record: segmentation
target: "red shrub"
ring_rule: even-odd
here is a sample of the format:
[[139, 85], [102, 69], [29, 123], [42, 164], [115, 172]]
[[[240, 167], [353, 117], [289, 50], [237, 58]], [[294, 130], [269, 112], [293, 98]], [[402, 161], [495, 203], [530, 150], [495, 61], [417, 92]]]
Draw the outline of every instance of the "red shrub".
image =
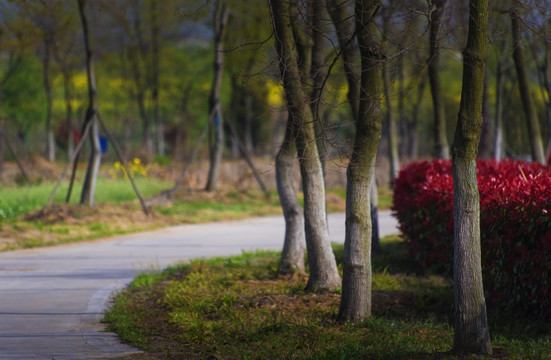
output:
[[[478, 161], [477, 166], [477, 176], [480, 195], [482, 259], [484, 284], [489, 304], [505, 308], [521, 309], [534, 314], [551, 316], [551, 169], [538, 164], [507, 160], [502, 162]], [[451, 274], [453, 249], [453, 184], [450, 161], [435, 160], [413, 163], [403, 168], [394, 185], [394, 203], [393, 210], [399, 221], [401, 229], [411, 254], [422, 266]]]

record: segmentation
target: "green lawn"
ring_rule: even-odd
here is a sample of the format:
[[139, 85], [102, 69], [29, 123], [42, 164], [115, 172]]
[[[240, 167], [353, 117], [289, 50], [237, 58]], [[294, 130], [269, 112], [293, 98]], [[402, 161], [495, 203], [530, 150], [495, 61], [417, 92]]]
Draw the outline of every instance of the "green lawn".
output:
[[[0, 187], [0, 220], [10, 219], [29, 212], [35, 210], [42, 208], [46, 203], [55, 186], [55, 183], [44, 183], [36, 185], [17, 186], [9, 187]], [[137, 198], [129, 181], [124, 179], [113, 180], [100, 177], [98, 180], [95, 199], [96, 203], [119, 203], [132, 201]], [[148, 197], [156, 194], [163, 190], [172, 186], [172, 183], [151, 178], [143, 178], [136, 179], [137, 186], [144, 197]], [[58, 190], [54, 199], [54, 203], [63, 203], [67, 194], [68, 188], [68, 182], [63, 182]], [[80, 183], [75, 183], [71, 199], [71, 204], [76, 204], [79, 202], [82, 184]]]

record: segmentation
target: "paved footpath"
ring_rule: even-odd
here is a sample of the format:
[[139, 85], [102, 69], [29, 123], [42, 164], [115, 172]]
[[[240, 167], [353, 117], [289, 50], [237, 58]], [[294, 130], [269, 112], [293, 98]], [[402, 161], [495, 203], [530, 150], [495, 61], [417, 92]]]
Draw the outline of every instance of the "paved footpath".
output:
[[[160, 269], [178, 261], [194, 258], [238, 254], [244, 250], [265, 249], [281, 249], [284, 235], [284, 222], [281, 216], [222, 223], [177, 226], [148, 232], [125, 235], [97, 241], [46, 248], [0, 253], [0, 359], [49, 360], [105, 359], [135, 354], [139, 351], [119, 342], [113, 333], [105, 332], [105, 326], [100, 323], [111, 296], [130, 282], [137, 273], [153, 269]], [[333, 214], [328, 217], [332, 242], [342, 242], [344, 238], [344, 214]], [[398, 232], [395, 221], [388, 212], [380, 212], [381, 236]]]

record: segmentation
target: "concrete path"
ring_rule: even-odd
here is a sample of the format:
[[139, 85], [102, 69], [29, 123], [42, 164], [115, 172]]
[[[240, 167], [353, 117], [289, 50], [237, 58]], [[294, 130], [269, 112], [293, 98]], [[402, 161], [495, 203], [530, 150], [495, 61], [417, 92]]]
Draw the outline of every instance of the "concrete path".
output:
[[[120, 343], [113, 333], [104, 332], [105, 327], [100, 322], [111, 295], [129, 283], [137, 273], [153, 269], [161, 269], [175, 262], [191, 258], [238, 254], [244, 250], [265, 249], [281, 249], [284, 231], [283, 217], [267, 217], [234, 222], [179, 226], [142, 233], [120, 236], [91, 242], [47, 248], [0, 253], [0, 359], [42, 359], [46, 360], [79, 359], [103, 359], [138, 353], [136, 349]], [[342, 243], [344, 238], [344, 214], [331, 214], [329, 220], [332, 241]], [[380, 212], [381, 236], [398, 232], [396, 222], [388, 212]]]

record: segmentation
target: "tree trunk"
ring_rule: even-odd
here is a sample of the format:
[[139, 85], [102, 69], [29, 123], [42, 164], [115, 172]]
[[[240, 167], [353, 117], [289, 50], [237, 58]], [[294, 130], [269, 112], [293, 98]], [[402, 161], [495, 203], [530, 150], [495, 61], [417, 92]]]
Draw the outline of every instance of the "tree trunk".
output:
[[160, 88], [159, 84], [160, 68], [159, 64], [160, 54], [160, 25], [158, 17], [157, 1], [156, 0], [150, 2], [149, 10], [151, 31], [151, 54], [152, 58], [151, 71], [151, 94], [153, 105], [153, 123], [156, 127], [158, 154], [164, 156], [166, 152], [164, 137], [164, 127], [163, 122], [160, 116], [160, 111], [159, 94]]
[[312, 114], [308, 102], [308, 97], [305, 93], [302, 85], [291, 22], [290, 5], [288, 0], [269, 0], [272, 15], [277, 50], [286, 98], [290, 117], [294, 122], [293, 126], [297, 129], [296, 143], [298, 152], [304, 195], [305, 233], [307, 246], [310, 274], [306, 290], [313, 291], [337, 288], [341, 282], [337, 269], [336, 262], [330, 243], [327, 227], [325, 205], [325, 188], [323, 178], [323, 173], [316, 143]]
[[417, 128], [419, 121], [419, 111], [421, 107], [422, 101], [424, 95], [424, 91], [426, 83], [424, 80], [420, 80], [420, 81], [417, 87], [417, 96], [416, 101], [413, 107], [412, 116], [411, 120], [408, 124], [408, 129], [409, 139], [408, 143], [409, 153], [412, 161], [418, 159], [419, 145], [419, 134]]
[[356, 122], [358, 115], [360, 87], [360, 76], [356, 66], [356, 49], [352, 39], [354, 32], [354, 18], [348, 14], [346, 8], [348, 3], [337, 0], [328, 0], [328, 7], [329, 13], [335, 26], [340, 48], [342, 53], [343, 63], [348, 85], [348, 89], [347, 98], [351, 108], [352, 117]]
[[494, 142], [492, 137], [495, 132], [493, 129], [493, 123], [494, 122], [490, 121], [489, 106], [488, 79], [486, 73], [484, 81], [482, 113], [483, 118], [483, 122], [480, 142], [479, 147], [479, 158], [488, 160], [493, 158], [494, 149], [493, 148]]
[[45, 127], [47, 140], [46, 143], [46, 153], [49, 161], [54, 163], [55, 159], [55, 147], [54, 134], [51, 123], [52, 119], [52, 99], [51, 82], [49, 77], [50, 67], [50, 50], [51, 40], [49, 35], [45, 33], [43, 40], [44, 49], [43, 60], [43, 84], [46, 97], [46, 116]]
[[504, 137], [503, 118], [503, 93], [504, 89], [503, 80], [503, 61], [498, 61], [496, 73], [496, 87], [495, 110], [495, 126], [494, 133], [495, 131], [494, 144], [494, 161], [500, 161], [504, 157], [505, 143]]
[[96, 84], [93, 60], [93, 54], [89, 39], [89, 33], [88, 22], [86, 14], [86, 0], [78, 0], [79, 12], [82, 25], [85, 51], [86, 55], [86, 67], [87, 75], [89, 104], [86, 112], [85, 125], [89, 122], [92, 122], [92, 128], [90, 134], [90, 139], [91, 149], [89, 161], [81, 194], [80, 204], [94, 205], [94, 199], [96, 183], [101, 157], [101, 153], [99, 143], [99, 128], [97, 122], [97, 95]]
[[442, 25], [442, 20], [447, 0], [433, 0], [430, 18], [430, 57], [428, 61], [428, 70], [431, 88], [431, 92], [433, 101], [434, 125], [435, 156], [440, 159], [450, 159], [446, 128], [446, 118], [442, 87], [439, 74], [440, 69], [440, 37]]
[[382, 47], [377, 37], [376, 30], [375, 14], [380, 4], [380, 0], [356, 0], [355, 13], [357, 35], [361, 58], [361, 82], [358, 117], [356, 123], [356, 135], [352, 154], [347, 171], [346, 220], [345, 243], [343, 262], [343, 271], [342, 294], [338, 317], [340, 321], [348, 320], [356, 322], [360, 321], [371, 315], [371, 281], [372, 277], [371, 260], [371, 247], [372, 225], [369, 206], [370, 202], [370, 188], [374, 179], [374, 170], [378, 144], [381, 138], [382, 116], [380, 105], [382, 93], [381, 84], [381, 61], [383, 57]]
[[527, 121], [530, 140], [532, 160], [544, 164], [546, 163], [539, 122], [530, 92], [528, 77], [524, 57], [522, 50], [521, 29], [521, 23], [518, 12], [512, 9], [510, 14], [514, 49], [513, 54], [517, 75], [518, 83], [524, 110]]
[[64, 93], [64, 97], [66, 112], [66, 125], [68, 130], [67, 147], [68, 155], [68, 159], [71, 159], [73, 154], [74, 148], [75, 147], [73, 133], [73, 123], [72, 119], [73, 117], [72, 102], [72, 98], [71, 81], [69, 73], [67, 70], [63, 70], [63, 75]]
[[[386, 114], [388, 138], [390, 169], [390, 181], [392, 182], [398, 175], [400, 168], [400, 163], [398, 147], [399, 145], [399, 140], [397, 119], [393, 110], [390, 92], [390, 85], [389, 72], [387, 66], [388, 59], [383, 61], [382, 68], [382, 72], [384, 95], [386, 106]], [[391, 23], [390, 24], [391, 16], [385, 16], [383, 20], [383, 36], [385, 39], [389, 36]], [[383, 48], [386, 44], [382, 44]]]
[[487, 41], [488, 11], [488, 0], [470, 0], [468, 41], [464, 54], [463, 81], [460, 108], [453, 146], [453, 156], [452, 165], [454, 189], [454, 336], [453, 352], [460, 354], [492, 354], [492, 349], [489, 334], [482, 279], [480, 233], [480, 210], [476, 174], [476, 160], [482, 126], [482, 107]]
[[327, 137], [325, 129], [326, 127], [320, 112], [322, 90], [323, 84], [327, 75], [327, 69], [324, 63], [324, 52], [325, 48], [324, 43], [326, 36], [323, 31], [323, 21], [326, 17], [326, 7], [325, 0], [316, 0], [311, 3], [310, 11], [311, 13], [312, 39], [310, 74], [304, 74], [310, 77], [312, 84], [312, 90], [310, 94], [310, 100], [311, 108], [314, 119], [314, 125], [316, 136], [316, 141], [324, 175], [325, 175], [325, 162], [328, 154]]
[[371, 247], [373, 252], [376, 253], [381, 250], [380, 241], [379, 231], [378, 212], [378, 188], [376, 180], [375, 174], [373, 174], [372, 179], [370, 190], [371, 191], [370, 204], [370, 208], [372, 228], [372, 245]]
[[224, 131], [220, 97], [219, 96], [223, 73], [223, 44], [228, 18], [228, 9], [224, 0], [217, 0], [216, 11], [214, 18], [215, 37], [214, 42], [215, 55], [214, 68], [214, 74], [213, 83], [209, 99], [209, 114], [213, 112], [216, 113], [214, 125], [214, 145], [211, 154], [210, 164], [208, 178], [206, 186], [206, 191], [212, 191], [216, 190], [222, 159], [224, 143]]
[[388, 79], [389, 75], [387, 69], [385, 60], [382, 65], [383, 82], [385, 102], [387, 107], [386, 114], [388, 137], [390, 168], [390, 181], [392, 182], [398, 175], [400, 168], [400, 162], [398, 150], [398, 133], [397, 120], [392, 108], [390, 94], [390, 80]]
[[285, 220], [285, 233], [284, 244], [278, 269], [278, 274], [282, 275], [298, 273], [305, 273], [304, 254], [305, 249], [304, 218], [302, 213], [302, 209], [297, 199], [295, 187], [293, 183], [293, 169], [296, 155], [295, 134], [293, 127], [293, 120], [289, 116], [287, 123], [285, 137], [276, 158], [276, 175], [277, 187], [282, 208]]

